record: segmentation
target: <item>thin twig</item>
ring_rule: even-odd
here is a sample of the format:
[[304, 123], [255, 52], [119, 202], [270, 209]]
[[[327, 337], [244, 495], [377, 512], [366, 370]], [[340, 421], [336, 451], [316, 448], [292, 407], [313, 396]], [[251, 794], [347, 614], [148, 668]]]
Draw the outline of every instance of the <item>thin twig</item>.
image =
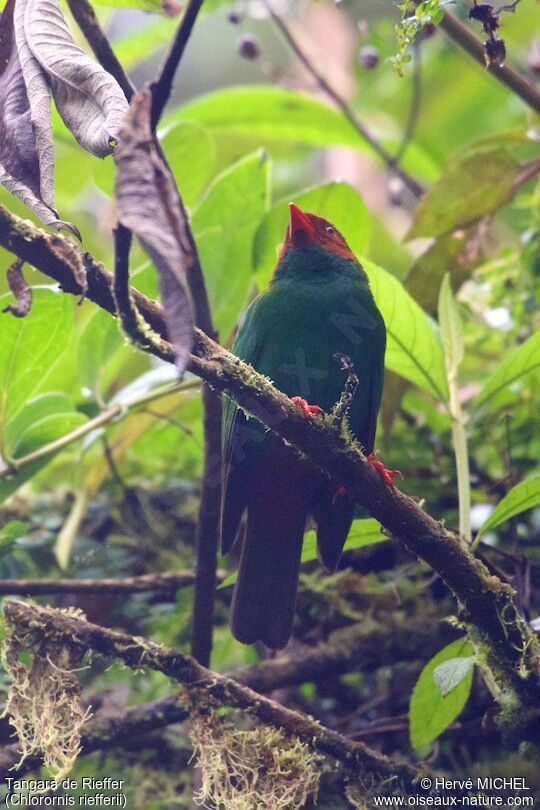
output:
[[[203, 387], [204, 424], [204, 465], [196, 535], [197, 556], [192, 639], [192, 653], [200, 663], [209, 665], [212, 643], [220, 504], [221, 450], [221, 403], [218, 395], [207, 387]], [[202, 4], [202, 0], [190, 0], [178, 27], [173, 42], [157, 77], [150, 85], [152, 96], [151, 127], [155, 130], [171, 94], [173, 81]], [[177, 206], [184, 232], [181, 244], [186, 247], [185, 265], [187, 269], [187, 278], [195, 310], [195, 319], [198, 327], [211, 337], [217, 339], [217, 334], [213, 325], [205, 282], [196, 245], [181, 195], [177, 189]], [[165, 155], [157, 142], [158, 152], [167, 166]], [[123, 262], [127, 268], [127, 256]]]
[[414, 135], [418, 121], [421, 99], [421, 85], [422, 87], [421, 72], [422, 61], [421, 58], [421, 43], [415, 42], [412, 47], [413, 64], [412, 83], [412, 92], [406, 124], [402, 139], [394, 158], [396, 165], [400, 163]]
[[[496, 79], [502, 83], [540, 115], [540, 92], [516, 70], [507, 64], [500, 66], [492, 64], [486, 68]], [[451, 12], [445, 11], [440, 26], [445, 32], [452, 39], [476, 61], [485, 68], [485, 53], [483, 43], [459, 20]]]
[[355, 371], [354, 364], [349, 356], [339, 353], [335, 353], [332, 358], [339, 364], [342, 371], [347, 371], [347, 378], [339, 399], [333, 409], [333, 423], [335, 427], [340, 427], [348, 413], [359, 384], [359, 378]]
[[88, 0], [68, 0], [68, 4], [72, 14], [102, 67], [106, 70], [115, 78], [125, 95], [129, 102], [135, 91], [135, 88], [116, 56], [109, 42], [100, 25], [92, 6]]
[[181, 60], [198, 14], [204, 0], [190, 0], [177, 29], [173, 42], [157, 77], [150, 84], [153, 102], [152, 106], [151, 127], [155, 130], [172, 92], [172, 87], [177, 68]]
[[133, 408], [182, 391], [191, 390], [199, 386], [192, 380], [179, 382], [151, 391], [137, 394], [121, 403], [113, 403], [95, 417], [61, 437], [46, 444], [27, 454], [16, 459], [6, 459], [3, 467], [0, 467], [0, 479], [14, 474], [22, 468], [36, 461], [62, 449], [79, 440], [98, 428], [110, 422], [119, 421], [129, 414]]
[[423, 186], [398, 165], [396, 160], [358, 118], [350, 106], [315, 67], [301, 48], [285, 22], [273, 9], [269, 0], [262, 0], [272, 19], [297, 57], [315, 79], [321, 88], [334, 102], [364, 141], [368, 143], [373, 150], [381, 159], [390, 171], [399, 177], [404, 184], [417, 199], [421, 197], [424, 191]]
[[[102, 594], [154, 593], [166, 596], [173, 596], [178, 589], [194, 585], [195, 575], [193, 571], [179, 571], [120, 578], [93, 579], [88, 578], [72, 579], [65, 578], [56, 580], [52, 579], [16, 579], [0, 580], [0, 595], [18, 595], [35, 596], [59, 594], [79, 594], [83, 593]], [[226, 576], [225, 572], [218, 572], [221, 580]]]

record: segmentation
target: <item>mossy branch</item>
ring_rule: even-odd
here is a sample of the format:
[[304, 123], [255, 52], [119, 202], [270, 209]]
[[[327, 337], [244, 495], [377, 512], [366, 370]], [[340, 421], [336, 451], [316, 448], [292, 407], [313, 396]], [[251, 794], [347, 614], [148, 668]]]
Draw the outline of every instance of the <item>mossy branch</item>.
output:
[[[494, 575], [461, 544], [459, 537], [422, 510], [413, 498], [388, 488], [366, 460], [359, 446], [345, 439], [332, 426], [331, 417], [307, 421], [289, 398], [275, 388], [269, 380], [213, 341], [200, 330], [196, 330], [195, 343], [189, 369], [218, 391], [230, 394], [244, 410], [257, 418], [284, 439], [312, 463], [323, 469], [340, 484], [414, 554], [428, 563], [443, 579], [459, 601], [463, 620], [467, 623], [473, 640], [482, 653], [480, 665], [494, 677], [498, 687], [498, 698], [519, 707], [522, 702], [540, 705], [540, 653], [538, 639], [516, 609], [513, 589]], [[81, 249], [66, 237], [48, 234], [0, 207], [0, 244], [59, 282], [65, 291], [79, 296], [83, 291], [75, 273], [81, 259]], [[114, 280], [104, 266], [86, 254], [86, 296], [111, 314], [116, 312], [111, 289]], [[157, 333], [165, 337], [165, 328], [160, 304], [132, 289], [133, 299], [144, 318]], [[170, 347], [155, 352], [163, 359], [173, 363], [173, 353]], [[519, 710], [506, 719], [519, 725]]]
[[190, 656], [143, 639], [95, 625], [82, 618], [48, 608], [16, 601], [8, 601], [5, 606], [6, 622], [31, 644], [33, 639], [38, 639], [41, 647], [49, 643], [55, 647], [62, 645], [69, 649], [72, 644], [79, 650], [91, 650], [107, 657], [120, 660], [133, 669], [149, 668], [160, 672], [188, 688], [190, 704], [196, 699], [198, 710], [204, 707], [228, 706], [246, 711], [260, 722], [280, 728], [308, 745], [316, 752], [339, 761], [351, 775], [360, 776], [367, 772], [380, 778], [396, 780], [406, 789], [411, 790], [421, 772], [415, 767], [395, 761], [371, 749], [362, 743], [354, 743], [342, 735], [323, 726], [303, 713], [291, 710], [259, 694], [248, 686], [205, 668]]

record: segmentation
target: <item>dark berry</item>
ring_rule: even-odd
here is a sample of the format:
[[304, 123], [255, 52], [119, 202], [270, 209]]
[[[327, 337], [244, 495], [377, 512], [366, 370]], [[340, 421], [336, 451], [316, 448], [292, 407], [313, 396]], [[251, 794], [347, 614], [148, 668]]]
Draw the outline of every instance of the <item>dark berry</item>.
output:
[[359, 60], [364, 69], [371, 70], [378, 66], [380, 56], [378, 49], [370, 45], [364, 45], [359, 52]]
[[244, 59], [253, 60], [257, 59], [260, 54], [260, 46], [257, 38], [250, 34], [243, 34], [239, 39], [237, 45], [238, 52]]
[[242, 18], [241, 14], [239, 12], [235, 11], [230, 11], [227, 16], [227, 18], [228, 22], [234, 25], [236, 25], [240, 23]]

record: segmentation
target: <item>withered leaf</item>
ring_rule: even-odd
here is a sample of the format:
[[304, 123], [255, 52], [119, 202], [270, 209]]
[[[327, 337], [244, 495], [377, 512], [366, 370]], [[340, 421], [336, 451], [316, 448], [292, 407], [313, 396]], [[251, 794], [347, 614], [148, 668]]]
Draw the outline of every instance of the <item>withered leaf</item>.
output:
[[18, 258], [8, 269], [6, 275], [9, 287], [11, 291], [15, 296], [17, 301], [16, 305], [10, 304], [4, 308], [3, 312], [9, 312], [16, 317], [23, 318], [29, 313], [32, 305], [32, 290], [26, 281], [23, 275], [22, 269], [24, 262]]
[[[18, 19], [14, 0], [8, 0], [0, 21], [0, 182], [12, 193], [28, 205], [44, 224], [59, 224], [58, 215], [54, 207], [53, 188], [53, 166], [52, 135], [49, 122], [49, 132], [34, 132], [31, 111], [19, 55], [16, 45], [14, 31], [14, 16], [16, 28], [22, 26], [22, 21]], [[37, 83], [32, 81], [30, 88], [34, 98], [39, 104], [40, 94], [39, 83], [40, 73]], [[44, 85], [47, 109], [49, 102], [48, 89]]]
[[[58, 0], [16, 0], [17, 7], [23, 11], [23, 35], [32, 57], [41, 69], [51, 89], [56, 106], [65, 123], [82, 147], [99, 157], [104, 157], [112, 152], [128, 107], [124, 94], [115, 79], [97, 63], [90, 59], [74, 42]], [[28, 79], [25, 74], [26, 84], [30, 94]], [[30, 65], [27, 72], [31, 76]]]
[[186, 278], [186, 266], [190, 248], [182, 243], [182, 215], [173, 179], [159, 154], [156, 142], [150, 126], [151, 96], [149, 90], [143, 90], [133, 97], [128, 115], [115, 152], [117, 166], [116, 183], [116, 196], [119, 221], [134, 232], [153, 261], [159, 273], [161, 295], [165, 313], [168, 334], [175, 350], [176, 364], [180, 375], [185, 371], [193, 341], [194, 313], [192, 301]]

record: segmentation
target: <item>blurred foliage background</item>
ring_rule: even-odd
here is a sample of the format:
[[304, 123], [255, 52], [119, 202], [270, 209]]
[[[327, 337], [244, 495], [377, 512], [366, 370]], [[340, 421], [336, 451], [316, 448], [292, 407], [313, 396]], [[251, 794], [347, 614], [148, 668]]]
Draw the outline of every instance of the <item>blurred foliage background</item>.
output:
[[[423, 29], [400, 78], [389, 61], [397, 52], [395, 28], [401, 13], [393, 3], [366, 0], [273, 2], [303, 51], [377, 139], [428, 192], [419, 206], [400, 180], [385, 167], [298, 60], [258, 0], [206, 1], [182, 63], [159, 137], [191, 215], [220, 341], [229, 346], [236, 322], [251, 297], [268, 283], [291, 199], [334, 222], [366, 265], [390, 334], [385, 392], [377, 444], [388, 466], [402, 470], [401, 489], [422, 499], [428, 511], [454, 528], [459, 525], [455, 422], [450, 417], [449, 368], [455, 363], [461, 436], [467, 440], [473, 534], [484, 528], [476, 552], [515, 587], [526, 619], [538, 616], [540, 580], [538, 486], [540, 356], [538, 294], [540, 267], [540, 184], [524, 174], [538, 156], [539, 121], [526, 105], [434, 26]], [[0, 315], [0, 451], [4, 461], [17, 460], [110, 410], [110, 418], [77, 440], [1, 478], [0, 578], [115, 577], [192, 568], [203, 442], [200, 381], [190, 377], [168, 394], [175, 371], [129, 346], [108, 314], [56, 292], [47, 278], [27, 268], [34, 291], [34, 307], [25, 320]], [[425, 729], [418, 709], [411, 744], [408, 711], [413, 687], [430, 656], [458, 637], [445, 618], [456, 608], [439, 579], [376, 529], [351, 543], [338, 575], [324, 576], [307, 552], [292, 647], [334, 639], [351, 628], [385, 647], [386, 662], [279, 691], [280, 699], [385, 752], [431, 758], [431, 764], [456, 775], [525, 773], [538, 783], [532, 760], [503, 748], [496, 734], [480, 724], [492, 701], [474, 674], [441, 728]], [[191, 807], [193, 769], [186, 732], [175, 727], [126, 744], [123, 752], [81, 758], [76, 774], [125, 775], [131, 808]], [[60, 216], [77, 224], [87, 250], [111, 268], [113, 262], [114, 164], [84, 153], [56, 117], [56, 197]], [[52, 605], [78, 604], [91, 620], [189, 651], [193, 589], [186, 587], [172, 600], [151, 595], [45, 598]], [[154, 74], [178, 22], [154, 0], [123, 0], [95, 8], [119, 57], [139, 87]], [[88, 702], [116, 710], [170, 693], [170, 683], [155, 673], [134, 673], [96, 661], [81, 673]], [[509, 61], [534, 82], [540, 70], [537, 2], [524, 0], [501, 21]], [[222, 588], [218, 595], [212, 667], [228, 672], [268, 654], [233, 641], [227, 623], [230, 588]], [[156, 272], [138, 247], [132, 255], [133, 283], [148, 295], [157, 296]], [[318, 808], [345, 807], [343, 792], [330, 774], [322, 784]], [[392, 646], [404, 627], [420, 629], [406, 656]], [[19, 215], [30, 216], [24, 206], [1, 189], [0, 202]], [[461, 338], [436, 324], [445, 305]], [[460, 1], [451, 10], [465, 21], [470, 3]], [[0, 307], [12, 300], [2, 276]], [[427, 701], [441, 699], [430, 680]], [[220, 568], [232, 572], [235, 561], [222, 559]], [[3, 268], [13, 260], [2, 250]]]

